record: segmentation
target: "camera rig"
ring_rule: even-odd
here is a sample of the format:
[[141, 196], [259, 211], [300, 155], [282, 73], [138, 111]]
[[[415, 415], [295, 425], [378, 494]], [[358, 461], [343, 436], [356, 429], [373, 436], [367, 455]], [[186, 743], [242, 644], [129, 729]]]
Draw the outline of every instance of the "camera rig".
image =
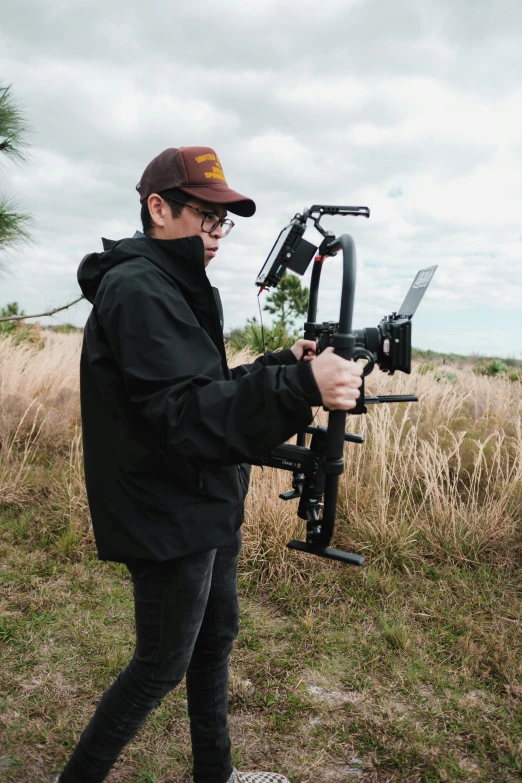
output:
[[[296, 444], [283, 444], [250, 463], [293, 472], [292, 489], [279, 495], [284, 501], [299, 499], [297, 515], [306, 521], [306, 541], [291, 540], [288, 544], [289, 548], [355, 565], [364, 564], [364, 556], [330, 548], [335, 523], [339, 477], [344, 471], [344, 442], [363, 444], [364, 438], [360, 435], [345, 432], [347, 414], [358, 415], [367, 413], [367, 405], [372, 404], [418, 401], [415, 395], [368, 396], [364, 392], [364, 378], [369, 375], [377, 364], [382, 371], [392, 374], [397, 370], [411, 373], [411, 320], [436, 270], [436, 266], [419, 271], [400, 309], [381, 320], [377, 327], [353, 331], [352, 324], [356, 276], [356, 258], [354, 241], [347, 233], [337, 237], [319, 224], [324, 215], [361, 216], [369, 218], [370, 210], [366, 207], [313, 205], [301, 214], [297, 213], [289, 224], [281, 232], [256, 280], [260, 290], [276, 286], [287, 268], [300, 275], [304, 274], [315, 254], [310, 286], [307, 320], [304, 326], [304, 338], [316, 341], [318, 354], [331, 344], [337, 354], [348, 360], [365, 360], [360, 396], [355, 407], [349, 411], [329, 411], [328, 426], [309, 426], [297, 436]], [[339, 322], [316, 322], [319, 285], [324, 261], [341, 250], [343, 255], [343, 273]], [[303, 238], [309, 219], [324, 238], [318, 248]], [[305, 445], [307, 433], [312, 436], [309, 448]]]

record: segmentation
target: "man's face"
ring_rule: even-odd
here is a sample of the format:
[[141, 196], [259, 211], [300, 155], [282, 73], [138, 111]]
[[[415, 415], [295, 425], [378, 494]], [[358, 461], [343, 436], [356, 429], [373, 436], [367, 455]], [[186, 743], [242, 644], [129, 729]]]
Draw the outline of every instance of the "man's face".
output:
[[[180, 216], [173, 219], [170, 207], [164, 199], [158, 196], [150, 197], [158, 200], [162, 203], [148, 203], [155, 223], [154, 237], [158, 239], [176, 239], [194, 236], [201, 236], [204, 246], [204, 262], [206, 268], [219, 249], [219, 241], [223, 236], [223, 227], [219, 225], [209, 233], [202, 228], [202, 224], [205, 219], [207, 225], [217, 221], [217, 219], [226, 217], [227, 212], [224, 206], [202, 201], [191, 197], [189, 201], [184, 207]], [[161, 221], [164, 225], [157, 225]]]

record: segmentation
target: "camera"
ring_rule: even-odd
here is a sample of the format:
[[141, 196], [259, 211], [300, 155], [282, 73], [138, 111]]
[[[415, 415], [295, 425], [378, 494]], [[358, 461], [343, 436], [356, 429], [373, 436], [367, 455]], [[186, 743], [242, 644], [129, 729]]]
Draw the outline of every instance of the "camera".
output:
[[[395, 314], [383, 318], [378, 326], [354, 331], [356, 346], [361, 346], [372, 355], [372, 368], [376, 363], [381, 370], [392, 375], [397, 370], [407, 373], [411, 373], [411, 320]], [[332, 344], [334, 336], [339, 330], [339, 324], [332, 322], [324, 322], [314, 326], [313, 333], [317, 343], [317, 355]]]
[[[411, 339], [412, 331], [411, 320], [437, 268], [433, 266], [419, 271], [416, 276], [404, 301], [398, 311], [384, 317], [377, 326], [353, 331], [355, 338], [355, 345], [362, 347], [372, 355], [372, 365], [377, 364], [382, 371], [393, 375], [397, 370], [409, 374], [411, 370]], [[314, 336], [309, 338], [317, 340], [317, 355], [332, 343], [334, 337], [339, 330], [339, 324], [332, 322], [325, 322], [321, 324], [305, 323], [305, 333]]]
[[[324, 215], [347, 215], [369, 217], [370, 211], [368, 207], [314, 205], [301, 214], [297, 213], [289, 224], [281, 231], [256, 279], [256, 284], [263, 289], [276, 286], [287, 268], [301, 275], [305, 273], [315, 253], [317, 262], [322, 261], [328, 256], [336, 254], [340, 248], [333, 235], [321, 227], [320, 220]], [[437, 268], [433, 266], [419, 271], [416, 276], [401, 307], [390, 315], [384, 317], [377, 326], [352, 331], [359, 355], [367, 360], [365, 375], [368, 375], [377, 364], [382, 371], [393, 375], [397, 371], [411, 373], [411, 320]], [[310, 298], [309, 317], [304, 326], [304, 338], [317, 341], [317, 354], [335, 342], [334, 338], [339, 332], [339, 323], [330, 322], [316, 323], [310, 316], [315, 317], [319, 276], [313, 274]], [[325, 238], [319, 248], [303, 238], [308, 219], [313, 219], [316, 228]]]

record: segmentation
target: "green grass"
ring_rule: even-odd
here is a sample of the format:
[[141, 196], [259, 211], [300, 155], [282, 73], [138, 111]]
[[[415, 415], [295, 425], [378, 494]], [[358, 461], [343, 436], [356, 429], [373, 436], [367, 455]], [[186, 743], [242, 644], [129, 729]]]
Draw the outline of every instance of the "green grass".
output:
[[[370, 564], [361, 570], [311, 559], [307, 567], [293, 576], [261, 588], [250, 578], [239, 577], [242, 597], [242, 629], [232, 658], [231, 717], [235, 763], [243, 768], [272, 769], [286, 773], [293, 783], [324, 781], [517, 781], [522, 773], [521, 571], [489, 566], [470, 568], [423, 562], [415, 570], [401, 571]], [[83, 544], [84, 558], [73, 560], [59, 548], [59, 525], [42, 505], [18, 511], [4, 508], [0, 516], [0, 694], [0, 778], [5, 781], [31, 783], [50, 781], [67, 757], [100, 696], [132, 654], [132, 605], [130, 583], [124, 567], [97, 562], [90, 540]], [[183, 685], [163, 702], [117, 764], [109, 781], [162, 783], [190, 780], [190, 747]], [[243, 561], [241, 572], [249, 575], [251, 565]]]

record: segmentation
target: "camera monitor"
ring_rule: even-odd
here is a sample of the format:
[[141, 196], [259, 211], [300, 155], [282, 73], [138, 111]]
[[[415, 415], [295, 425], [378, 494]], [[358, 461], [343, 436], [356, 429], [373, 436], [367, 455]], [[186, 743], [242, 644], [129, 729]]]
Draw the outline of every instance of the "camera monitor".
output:
[[411, 318], [415, 312], [437, 268], [437, 265], [420, 270], [417, 274], [407, 294], [403, 303], [398, 311], [400, 315]]
[[256, 280], [256, 285], [267, 288], [278, 284], [284, 272], [288, 268], [300, 275], [304, 273], [318, 247], [302, 238], [307, 225], [298, 220], [294, 220], [281, 231], [271, 251]]

